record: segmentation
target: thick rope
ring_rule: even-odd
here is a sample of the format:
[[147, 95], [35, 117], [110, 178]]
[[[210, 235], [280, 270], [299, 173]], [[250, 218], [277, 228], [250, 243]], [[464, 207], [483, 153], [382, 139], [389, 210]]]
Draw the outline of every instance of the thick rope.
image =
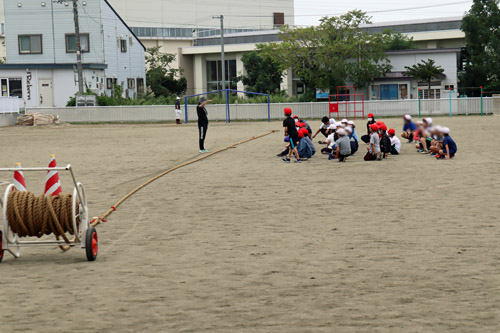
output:
[[201, 161], [221, 152], [231, 149], [243, 144], [266, 136], [274, 133], [279, 131], [275, 130], [271, 131], [271, 132], [247, 139], [248, 140], [241, 141], [234, 144], [202, 156], [193, 160], [186, 162], [167, 170], [152, 178], [143, 184], [137, 187], [131, 191], [123, 197], [102, 215], [96, 218], [91, 222], [91, 226], [94, 227], [99, 224], [103, 222], [107, 222], [106, 218], [112, 214], [122, 204], [133, 195], [139, 191], [153, 182], [170, 173], [176, 170], [194, 163]]
[[61, 194], [57, 196], [44, 196], [43, 194], [36, 196], [31, 192], [13, 191], [9, 196], [7, 206], [7, 217], [10, 229], [20, 237], [37, 237], [39, 238], [45, 235], [55, 234], [57, 241], [61, 236], [67, 244], [71, 242], [66, 233], [74, 235], [72, 216], [72, 194]]

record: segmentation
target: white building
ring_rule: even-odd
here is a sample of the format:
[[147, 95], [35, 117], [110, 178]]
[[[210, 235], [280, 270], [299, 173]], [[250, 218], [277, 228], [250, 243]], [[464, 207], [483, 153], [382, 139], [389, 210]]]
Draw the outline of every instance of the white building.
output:
[[[17, 96], [22, 98], [24, 105], [33, 107], [40, 106], [64, 106], [78, 90], [75, 70], [76, 62], [76, 49], [72, 2], [57, 3], [52, 1], [43, 2], [36, 0], [4, 1], [6, 48], [6, 64], [0, 65], [0, 79], [2, 96]], [[82, 55], [85, 87], [98, 94], [112, 95], [115, 86], [122, 86], [124, 96], [133, 97], [145, 90], [145, 73], [144, 46], [106, 0], [79, 2]]]
[[[391, 72], [383, 78], [376, 78], [373, 84], [368, 87], [358, 89], [357, 93], [364, 93], [366, 99], [400, 99], [417, 98], [419, 88], [424, 98], [435, 98], [448, 97], [449, 88], [454, 88], [452, 96], [456, 96], [458, 83], [458, 73], [461, 66], [461, 48], [465, 46], [465, 36], [460, 30], [461, 18], [447, 18], [445, 19], [419, 20], [371, 25], [362, 28], [371, 32], [376, 33], [389, 29], [406, 34], [414, 39], [417, 50], [387, 52], [388, 59], [393, 67]], [[196, 46], [183, 47], [180, 51], [180, 66], [186, 69], [185, 75], [190, 83], [188, 93], [199, 94], [220, 87], [221, 80], [220, 69], [220, 36], [197, 38]], [[256, 49], [257, 44], [262, 43], [279, 41], [278, 31], [255, 31], [251, 32], [230, 34], [225, 37], [225, 56], [229, 82], [234, 77], [246, 72], [240, 57], [245, 53]], [[432, 59], [445, 70], [441, 78], [432, 82], [431, 92], [427, 86], [403, 75], [406, 66], [411, 66], [428, 59]], [[299, 79], [292, 77], [290, 70], [282, 84], [282, 89], [295, 96], [304, 93], [305, 87]], [[237, 86], [238, 90], [245, 90], [241, 81]]]

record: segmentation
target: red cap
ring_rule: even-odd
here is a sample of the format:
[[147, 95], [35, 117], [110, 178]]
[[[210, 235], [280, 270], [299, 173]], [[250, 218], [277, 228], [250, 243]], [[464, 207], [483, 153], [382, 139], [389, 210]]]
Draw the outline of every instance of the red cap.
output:
[[304, 123], [299, 122], [298, 124], [297, 122], [297, 126], [302, 127], [300, 128], [306, 127], [306, 124]]
[[383, 123], [380, 127], [381, 130], [386, 131], [387, 131], [387, 126], [384, 124]]
[[304, 132], [302, 131], [298, 131], [298, 136], [299, 138], [303, 138], [304, 136]]
[[382, 121], [377, 121], [376, 123], [379, 127], [384, 123]]
[[375, 116], [371, 113], [369, 113], [367, 117], [372, 118]]
[[293, 116], [294, 119], [298, 119], [299, 117], [296, 115]]
[[372, 130], [377, 131], [378, 131], [379, 127], [377, 124], [371, 124], [370, 127]]
[[292, 112], [291, 108], [285, 108], [284, 111], [285, 115], [291, 115], [292, 113]]
[[393, 135], [395, 135], [395, 129], [392, 129], [392, 128], [388, 130], [388, 134]]

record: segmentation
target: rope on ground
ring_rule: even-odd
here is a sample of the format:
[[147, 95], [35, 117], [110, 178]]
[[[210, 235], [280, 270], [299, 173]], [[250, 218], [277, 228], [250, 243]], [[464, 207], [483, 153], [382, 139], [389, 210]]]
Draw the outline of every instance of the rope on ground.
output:
[[102, 215], [93, 219], [91, 222], [91, 226], [94, 227], [100, 223], [107, 222], [106, 218], [116, 211], [119, 206], [136, 193], [145, 187], [164, 176], [176, 170], [194, 163], [201, 161], [221, 152], [231, 149], [243, 144], [266, 136], [274, 133], [279, 131], [277, 130], [273, 130], [268, 133], [253, 137], [243, 141], [238, 142], [234, 144], [210, 153], [204, 155], [200, 157], [190, 161], [181, 164], [165, 171], [152, 178], [143, 184], [137, 187], [123, 197], [116, 203], [112, 206]]
[[19, 238], [27, 236], [40, 238], [44, 235], [55, 234], [57, 241], [61, 236], [67, 244], [71, 242], [66, 233], [73, 235], [77, 231], [73, 230], [72, 209], [72, 194], [61, 194], [57, 196], [45, 196], [42, 194], [36, 197], [32, 192], [22, 191], [13, 191], [9, 196], [7, 207], [7, 218], [12, 232], [18, 234]]

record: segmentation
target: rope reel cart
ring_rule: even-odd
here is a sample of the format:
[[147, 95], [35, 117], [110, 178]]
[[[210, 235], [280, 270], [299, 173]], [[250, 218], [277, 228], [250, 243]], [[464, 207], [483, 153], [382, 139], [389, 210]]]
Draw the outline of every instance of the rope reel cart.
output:
[[[20, 257], [20, 248], [30, 246], [52, 246], [57, 245], [63, 250], [67, 250], [71, 247], [79, 246], [85, 250], [88, 261], [93, 261], [97, 258], [98, 248], [98, 241], [96, 229], [90, 226], [88, 214], [87, 200], [83, 184], [76, 181], [71, 164], [64, 167], [32, 168], [0, 168], [0, 172], [14, 172], [18, 171], [29, 172], [68, 171], [71, 175], [74, 186], [73, 194], [60, 194], [56, 196], [36, 196], [31, 192], [18, 191], [13, 183], [0, 183], [0, 187], [7, 185], [3, 199], [0, 198], [0, 205], [2, 206], [3, 228], [0, 232], [0, 263], [6, 250], [16, 258]], [[36, 237], [40, 238], [45, 235], [55, 235], [55, 240], [38, 239], [34, 240], [20, 240], [25, 237]]]

